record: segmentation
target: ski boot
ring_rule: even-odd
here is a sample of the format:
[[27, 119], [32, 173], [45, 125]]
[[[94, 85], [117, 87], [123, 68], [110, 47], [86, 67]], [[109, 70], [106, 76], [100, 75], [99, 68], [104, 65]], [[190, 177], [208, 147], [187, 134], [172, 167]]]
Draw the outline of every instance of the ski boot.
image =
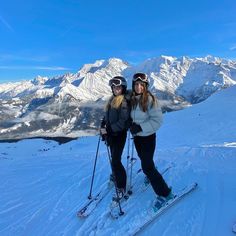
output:
[[153, 208], [154, 212], [156, 212], [162, 207], [169, 201], [175, 198], [175, 195], [171, 192], [173, 191], [171, 191], [168, 196], [165, 197], [161, 196], [157, 196], [156, 200], [155, 200]]

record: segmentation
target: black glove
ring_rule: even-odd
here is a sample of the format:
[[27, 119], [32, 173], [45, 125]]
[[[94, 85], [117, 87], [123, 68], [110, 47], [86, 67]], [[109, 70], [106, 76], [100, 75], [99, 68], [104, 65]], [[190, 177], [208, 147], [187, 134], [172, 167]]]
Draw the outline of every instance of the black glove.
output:
[[101, 128], [105, 128], [106, 127], [106, 123], [105, 118], [104, 116], [101, 122], [100, 127]]
[[111, 136], [107, 136], [105, 142], [106, 140], [106, 145], [109, 146], [111, 146], [112, 141], [112, 137]]
[[106, 141], [107, 137], [107, 134], [101, 134], [101, 139], [102, 141]]
[[141, 126], [135, 123], [133, 123], [130, 127], [130, 131], [132, 135], [138, 134], [137, 133], [142, 131], [142, 130]]
[[102, 139], [100, 140], [105, 141], [107, 137], [107, 132], [105, 127], [101, 127], [100, 130], [100, 135]]
[[113, 132], [111, 127], [108, 123], [106, 126], [107, 136], [108, 134], [108, 136], [112, 134]]

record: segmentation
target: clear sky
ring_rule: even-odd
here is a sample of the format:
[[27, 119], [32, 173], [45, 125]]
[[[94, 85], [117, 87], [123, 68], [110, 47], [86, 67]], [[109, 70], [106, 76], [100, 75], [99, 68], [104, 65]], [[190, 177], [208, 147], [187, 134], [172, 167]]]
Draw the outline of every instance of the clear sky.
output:
[[236, 0], [141, 0], [121, 0], [117, 1], [105, 0], [95, 1], [81, 0], [0, 0], [0, 82], [13, 81], [24, 79], [33, 79], [36, 75], [49, 76], [59, 75], [69, 72], [75, 73], [84, 63], [92, 63], [98, 59], [106, 59], [112, 57], [117, 57], [135, 64], [148, 58], [157, 57], [161, 55], [198, 57], [210, 55], [233, 59], [236, 59]]

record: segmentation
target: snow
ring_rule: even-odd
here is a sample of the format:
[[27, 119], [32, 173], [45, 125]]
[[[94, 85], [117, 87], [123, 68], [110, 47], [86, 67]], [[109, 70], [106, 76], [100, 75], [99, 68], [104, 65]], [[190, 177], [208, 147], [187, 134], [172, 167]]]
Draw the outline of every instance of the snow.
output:
[[62, 99], [67, 95], [73, 95], [73, 97], [82, 101], [94, 101], [110, 95], [110, 89], [107, 82], [113, 77], [118, 75], [122, 75], [126, 77], [130, 86], [132, 75], [137, 72], [141, 71], [147, 73], [150, 79], [150, 89], [161, 91], [188, 97], [199, 95], [201, 97], [203, 88], [208, 89], [210, 94], [223, 87], [228, 87], [236, 84], [236, 62], [212, 56], [207, 56], [203, 58], [174, 57], [161, 55], [163, 56], [148, 59], [139, 64], [132, 66], [118, 58], [111, 58], [107, 60], [98, 60], [90, 64], [86, 64], [75, 74], [69, 73], [61, 76], [50, 78], [37, 76], [34, 80], [14, 83], [10, 83], [0, 84], [0, 99], [6, 99], [19, 98], [23, 100], [25, 96], [30, 95], [34, 98], [39, 98], [47, 96], [58, 96]]
[[7, 129], [2, 128], [0, 131], [0, 133], [5, 133], [9, 132], [13, 130], [16, 130], [22, 126], [22, 124], [17, 124], [15, 125], [10, 128], [5, 128]]
[[[85, 219], [76, 218], [76, 212], [87, 199], [89, 191], [94, 161], [98, 140], [98, 136], [84, 137], [59, 146], [55, 141], [47, 141], [40, 139], [23, 140], [16, 143], [0, 143], [0, 232], [0, 236], [15, 235], [75, 235], [79, 236], [88, 235], [110, 235], [127, 235], [131, 227], [141, 221], [145, 216], [143, 212], [150, 207], [155, 197], [154, 193], [151, 188], [139, 196], [134, 194], [143, 183], [143, 175], [138, 179], [127, 205], [124, 216], [117, 220], [110, 219], [106, 214], [111, 198], [111, 193], [105, 198], [91, 216]], [[236, 180], [235, 176], [236, 166], [236, 85], [216, 93], [203, 102], [180, 111], [165, 114], [164, 123], [157, 135], [157, 148], [155, 154], [156, 165], [160, 171], [170, 164], [174, 166], [164, 176], [169, 185], [176, 191], [193, 182], [198, 182], [199, 186], [197, 190], [170, 209], [157, 220], [145, 229], [140, 235], [162, 235], [193, 236], [197, 235], [206, 236], [210, 235], [223, 236], [233, 235], [232, 227], [236, 219]], [[105, 145], [101, 143], [99, 152], [93, 194], [109, 178], [110, 170]], [[126, 167], [127, 145], [123, 154], [123, 162]], [[140, 163], [138, 160], [134, 167], [134, 171], [140, 168]]]
[[106, 61], [105, 60], [101, 61], [96, 61], [94, 65], [89, 64], [85, 66], [82, 70], [81, 74], [83, 78], [79, 85], [77, 92], [78, 96], [81, 100], [92, 101], [90, 100], [95, 101], [104, 97], [104, 96], [108, 96], [112, 94], [111, 93], [109, 85], [109, 80], [113, 77], [119, 75], [121, 75], [122, 71], [126, 69], [128, 67], [125, 62], [119, 59], [115, 58], [112, 58]]
[[[203, 102], [177, 112], [168, 113], [164, 120], [164, 126], [160, 130], [159, 134], [161, 137], [159, 141], [159, 145], [163, 147], [178, 146], [188, 145], [193, 147], [198, 146], [209, 144], [214, 144], [226, 142], [232, 142], [236, 140], [236, 112], [234, 112], [236, 101], [236, 85], [231, 87], [220, 91], [214, 94], [209, 98]], [[225, 132], [226, 127], [228, 127], [227, 132]], [[167, 129], [171, 132], [166, 132]]]
[[37, 85], [44, 84], [48, 79], [48, 77], [43, 77], [38, 75], [33, 81], [32, 79], [32, 83], [36, 84]]

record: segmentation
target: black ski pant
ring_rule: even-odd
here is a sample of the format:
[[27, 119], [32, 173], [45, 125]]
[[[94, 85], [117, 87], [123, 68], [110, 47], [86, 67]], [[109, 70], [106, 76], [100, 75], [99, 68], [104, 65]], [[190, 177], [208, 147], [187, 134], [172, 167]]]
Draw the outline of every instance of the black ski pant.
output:
[[124, 132], [120, 132], [117, 136], [113, 136], [109, 137], [110, 142], [109, 143], [111, 152], [112, 162], [112, 167], [117, 187], [126, 189], [126, 180], [127, 178], [125, 169], [121, 161], [122, 153], [125, 145], [127, 134], [127, 133], [125, 130]]
[[161, 174], [158, 172], [156, 168], [153, 160], [155, 148], [156, 146], [156, 134], [153, 134], [149, 136], [135, 136], [134, 138], [134, 142], [136, 150], [138, 155], [141, 160], [141, 163], [142, 169], [144, 173], [148, 178], [151, 184], [153, 189], [157, 195], [166, 197], [170, 193], [170, 189], [167, 185]]

